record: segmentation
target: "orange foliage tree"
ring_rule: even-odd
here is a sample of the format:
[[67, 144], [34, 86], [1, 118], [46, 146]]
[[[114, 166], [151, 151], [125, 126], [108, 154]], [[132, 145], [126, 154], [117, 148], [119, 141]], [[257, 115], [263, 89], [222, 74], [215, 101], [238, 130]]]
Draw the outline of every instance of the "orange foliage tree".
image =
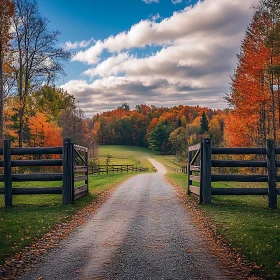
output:
[[61, 132], [60, 130], [54, 122], [47, 121], [47, 117], [42, 113], [37, 113], [32, 117], [30, 117], [28, 122], [28, 126], [30, 130], [30, 139], [31, 145], [38, 146], [60, 146], [62, 145], [62, 141]]
[[268, 138], [273, 139], [279, 142], [280, 136], [279, 130], [280, 124], [280, 39], [280, 18], [279, 14], [280, 10], [280, 2], [267, 0], [268, 1], [262, 1], [260, 6], [255, 11], [252, 22], [247, 29], [245, 37], [242, 43], [241, 47], [236, 70], [232, 78], [232, 86], [230, 95], [227, 96], [227, 100], [231, 106], [231, 110], [225, 120], [225, 136], [230, 146], [250, 146], [259, 145], [263, 146]]

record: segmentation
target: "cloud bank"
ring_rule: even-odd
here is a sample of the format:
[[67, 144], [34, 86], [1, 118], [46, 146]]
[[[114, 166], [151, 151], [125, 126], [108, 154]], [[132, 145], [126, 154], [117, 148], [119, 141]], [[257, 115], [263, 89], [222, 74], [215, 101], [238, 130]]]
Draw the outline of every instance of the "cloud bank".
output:
[[[245, 30], [251, 19], [253, 10], [249, 8], [259, 0], [207, 0], [200, 1], [196, 5], [187, 7], [168, 18], [164, 18], [158, 22], [152, 19], [143, 20], [134, 25], [128, 30], [102, 40], [95, 41], [91, 47], [77, 53], [72, 60], [87, 64], [89, 68], [83, 73], [84, 78], [70, 81], [63, 85], [64, 89], [78, 98], [81, 106], [88, 116], [101, 111], [114, 109], [126, 101], [132, 108], [137, 104], [152, 104], [156, 106], [173, 106], [178, 104], [208, 106], [214, 108], [222, 108], [226, 106], [223, 97], [229, 88], [230, 77], [235, 66], [238, 47], [245, 34]], [[81, 46], [81, 42], [75, 42], [74, 45]], [[156, 52], [147, 52], [154, 48]], [[174, 4], [180, 1], [174, 0]]]

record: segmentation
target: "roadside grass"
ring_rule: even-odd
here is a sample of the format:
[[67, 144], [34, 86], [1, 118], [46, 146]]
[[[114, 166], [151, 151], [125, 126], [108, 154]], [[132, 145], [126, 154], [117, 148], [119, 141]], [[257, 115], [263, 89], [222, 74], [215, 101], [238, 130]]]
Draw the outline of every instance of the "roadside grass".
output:
[[[222, 237], [225, 242], [234, 250], [238, 252], [251, 262], [255, 264], [252, 271], [265, 279], [280, 279], [280, 209], [274, 210], [268, 209], [268, 196], [241, 196], [233, 195], [231, 196], [212, 196], [212, 205], [200, 205], [204, 214], [208, 217], [215, 223], [218, 235]], [[225, 182], [216, 182], [211, 185], [216, 188], [225, 187], [231, 188], [250, 187], [267, 187], [266, 183], [247, 183]], [[187, 188], [187, 175], [182, 173], [178, 173], [168, 170], [167, 177], [176, 184], [186, 190]], [[166, 160], [158, 156], [155, 158], [164, 164]]]
[[[6, 258], [17, 253], [26, 246], [31, 244], [48, 232], [58, 223], [66, 222], [71, 219], [72, 215], [96, 199], [97, 196], [103, 192], [108, 190], [133, 175], [134, 174], [117, 173], [119, 174], [113, 174], [96, 176], [92, 175], [89, 176], [89, 190], [90, 194], [77, 200], [74, 205], [62, 205], [62, 195], [13, 195], [13, 207], [4, 208], [4, 195], [0, 195], [0, 264], [3, 264]], [[44, 186], [58, 186], [60, 182], [31, 182], [26, 183], [20, 183], [20, 186], [36, 187], [37, 185]], [[19, 184], [18, 183], [14, 183], [15, 187]]]

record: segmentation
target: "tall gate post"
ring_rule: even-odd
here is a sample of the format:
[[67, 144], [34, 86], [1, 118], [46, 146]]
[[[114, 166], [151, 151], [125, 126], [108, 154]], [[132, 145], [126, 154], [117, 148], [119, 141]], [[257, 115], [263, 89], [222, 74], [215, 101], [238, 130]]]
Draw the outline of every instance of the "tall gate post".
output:
[[202, 180], [201, 184], [202, 190], [202, 203], [205, 204], [210, 204], [211, 202], [211, 142], [210, 138], [205, 138], [203, 139], [202, 148]]
[[190, 185], [192, 185], [192, 180], [190, 178], [191, 174], [192, 176], [192, 171], [190, 170], [191, 164], [190, 165], [192, 158], [193, 152], [188, 150], [188, 161], [187, 174], [188, 178], [187, 189], [187, 193], [189, 196], [190, 192]]
[[267, 158], [267, 164], [268, 184], [268, 207], [271, 209], [276, 209], [277, 207], [277, 199], [276, 180], [276, 166], [275, 147], [275, 142], [272, 140], [267, 140], [266, 150]]
[[74, 202], [74, 163], [73, 148], [73, 144], [71, 143], [71, 139], [68, 138], [63, 140], [63, 184], [62, 188], [63, 200], [63, 204], [65, 205], [70, 204]]
[[4, 147], [3, 151], [4, 159], [4, 177], [5, 195], [5, 206], [12, 206], [12, 178], [11, 159], [11, 140], [4, 140]]

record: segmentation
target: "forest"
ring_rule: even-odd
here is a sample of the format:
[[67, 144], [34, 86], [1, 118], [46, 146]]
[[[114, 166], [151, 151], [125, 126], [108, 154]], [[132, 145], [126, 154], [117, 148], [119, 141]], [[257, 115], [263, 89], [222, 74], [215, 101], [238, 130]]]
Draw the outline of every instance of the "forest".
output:
[[172, 107], [156, 107], [151, 104], [139, 104], [133, 109], [126, 103], [121, 104], [118, 108], [86, 118], [75, 97], [55, 85], [58, 78], [64, 74], [64, 63], [71, 58], [71, 53], [56, 45], [60, 32], [49, 29], [49, 21], [41, 15], [35, 0], [1, 0], [0, 6], [0, 146], [4, 139], [11, 139], [14, 146], [52, 146], [61, 145], [63, 138], [70, 137], [75, 143], [93, 148], [99, 145], [132, 145], [148, 147], [163, 154], [173, 153], [180, 157], [185, 157], [187, 146], [198, 143], [205, 136], [211, 136], [213, 146], [264, 146], [267, 139], [273, 139], [279, 144], [280, 136], [280, 1], [270, 0], [260, 1], [259, 7], [255, 7], [253, 18], [245, 33], [244, 39], [241, 43], [240, 52], [237, 56], [237, 66], [231, 78], [230, 92], [225, 97], [228, 107], [222, 110], [184, 104]]

